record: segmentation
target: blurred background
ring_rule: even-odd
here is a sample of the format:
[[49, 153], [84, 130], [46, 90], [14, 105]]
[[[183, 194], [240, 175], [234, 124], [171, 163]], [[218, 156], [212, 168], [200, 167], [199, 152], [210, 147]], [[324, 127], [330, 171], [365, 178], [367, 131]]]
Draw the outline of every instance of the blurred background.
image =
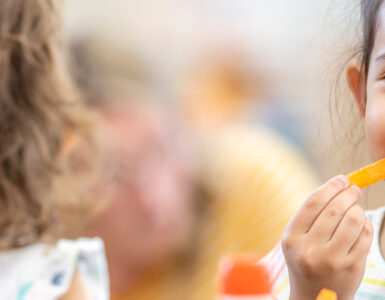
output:
[[[345, 174], [369, 162], [363, 141], [362, 127], [344, 82], [344, 66], [358, 46], [358, 3], [348, 0], [269, 0], [173, 0], [141, 1], [65, 0], [64, 5], [66, 33], [70, 43], [75, 76], [89, 103], [102, 117], [101, 142], [107, 149], [106, 169], [101, 179], [101, 186], [112, 186], [111, 202], [90, 227], [89, 232], [104, 237], [110, 266], [112, 294], [120, 299], [188, 299], [185, 293], [190, 293], [191, 299], [211, 299], [216, 267], [220, 255], [242, 251], [268, 252], [278, 241], [289, 219], [310, 192], [321, 182], [337, 174]], [[366, 190], [362, 202], [368, 209], [381, 205], [382, 184]], [[174, 271], [175, 259], [170, 267], [171, 256], [183, 262], [183, 274], [189, 278], [187, 287], [180, 270]]]
[[323, 136], [330, 134], [323, 128], [328, 125], [330, 101], [334, 101], [330, 94], [344, 62], [355, 45], [357, 30], [355, 22], [357, 17], [356, 4], [345, 0], [310, 1], [306, 0], [240, 1], [225, 0], [195, 1], [181, 0], [141, 1], [65, 0], [65, 16], [68, 35], [72, 43], [87, 52], [88, 63], [87, 67], [93, 70], [95, 85], [116, 94], [128, 93], [148, 97], [156, 95], [155, 100], [172, 109], [183, 101], [181, 94], [191, 77], [204, 70], [196, 70], [203, 65], [220, 64], [227, 60], [235, 59], [247, 69], [248, 81], [256, 80], [266, 91], [264, 102], [254, 114], [260, 121], [276, 130], [306, 154], [323, 177], [327, 177], [334, 173], [334, 163], [327, 163], [319, 150], [328, 151], [328, 137], [324, 141]]

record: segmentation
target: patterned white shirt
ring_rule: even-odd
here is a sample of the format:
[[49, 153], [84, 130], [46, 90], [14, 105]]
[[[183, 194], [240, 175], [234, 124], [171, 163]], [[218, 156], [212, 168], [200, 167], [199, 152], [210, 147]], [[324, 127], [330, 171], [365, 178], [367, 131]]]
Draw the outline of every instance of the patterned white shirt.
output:
[[109, 299], [109, 288], [108, 275], [103, 243], [99, 238], [92, 239], [61, 240], [55, 245], [37, 244], [22, 248], [3, 252], [0, 253], [0, 300], [53, 300], [58, 299], [66, 293], [70, 288], [75, 272], [79, 275], [84, 283], [88, 298], [86, 300], [105, 300]]

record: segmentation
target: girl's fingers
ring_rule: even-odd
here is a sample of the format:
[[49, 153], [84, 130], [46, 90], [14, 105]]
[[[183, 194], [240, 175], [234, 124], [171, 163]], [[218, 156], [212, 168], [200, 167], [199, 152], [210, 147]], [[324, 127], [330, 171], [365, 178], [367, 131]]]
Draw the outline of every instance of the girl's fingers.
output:
[[358, 238], [351, 248], [350, 247], [349, 254], [354, 258], [352, 259], [362, 258], [363, 256], [367, 256], [369, 252], [373, 237], [373, 227], [370, 221], [366, 217], [365, 222], [363, 228]]
[[357, 204], [355, 204], [348, 210], [342, 219], [330, 241], [331, 245], [334, 249], [340, 253], [348, 253], [358, 239], [365, 224], [366, 217], [363, 209]]
[[305, 233], [309, 231], [312, 225], [323, 210], [329, 202], [333, 198], [349, 186], [349, 180], [344, 176], [340, 175], [331, 179], [323, 185], [318, 188], [306, 201], [299, 210], [294, 217], [289, 226], [290, 230], [294, 233]]
[[309, 235], [314, 237], [318, 240], [328, 242], [336, 230], [339, 224], [347, 211], [355, 204], [356, 204], [361, 194], [361, 192], [358, 187], [351, 187], [344, 190], [328, 203], [313, 224], [311, 228], [308, 233]]

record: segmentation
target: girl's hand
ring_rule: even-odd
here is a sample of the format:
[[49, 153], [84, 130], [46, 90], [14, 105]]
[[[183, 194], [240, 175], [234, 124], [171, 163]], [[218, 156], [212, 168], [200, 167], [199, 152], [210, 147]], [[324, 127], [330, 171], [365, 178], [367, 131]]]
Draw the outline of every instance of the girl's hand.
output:
[[320, 187], [310, 196], [297, 213], [286, 230], [282, 242], [282, 247], [288, 267], [290, 280], [290, 299], [315, 299], [321, 288], [327, 288], [337, 292], [339, 300], [352, 299], [361, 282], [364, 272], [373, 234], [372, 225], [365, 215], [364, 210], [356, 203], [362, 194], [358, 187], [349, 187], [349, 180], [344, 176], [339, 176], [332, 179]]

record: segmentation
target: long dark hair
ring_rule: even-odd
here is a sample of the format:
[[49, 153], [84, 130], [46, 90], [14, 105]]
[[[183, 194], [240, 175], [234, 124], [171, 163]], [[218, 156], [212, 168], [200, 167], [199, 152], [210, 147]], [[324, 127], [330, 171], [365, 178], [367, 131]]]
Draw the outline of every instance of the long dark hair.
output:
[[372, 50], [373, 50], [376, 32], [378, 15], [380, 7], [384, 0], [361, 0], [361, 7], [362, 29], [362, 40], [360, 49], [361, 55], [361, 61], [362, 73], [367, 77], [368, 73]]

